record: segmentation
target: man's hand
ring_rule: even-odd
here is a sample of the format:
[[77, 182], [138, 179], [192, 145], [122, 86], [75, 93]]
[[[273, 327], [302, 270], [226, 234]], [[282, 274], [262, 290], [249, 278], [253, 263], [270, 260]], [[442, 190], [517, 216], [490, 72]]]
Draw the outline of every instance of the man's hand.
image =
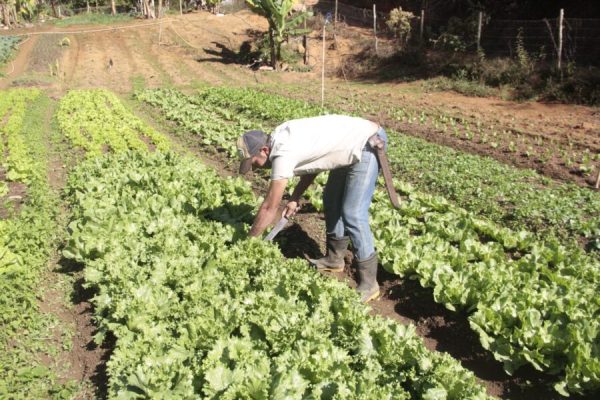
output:
[[287, 183], [288, 179], [282, 179], [278, 180], [272, 180], [269, 187], [266, 197], [259, 209], [258, 213], [248, 235], [256, 237], [262, 234], [265, 229], [272, 223], [277, 213], [278, 208], [281, 202]]
[[285, 208], [282, 213], [282, 217], [286, 217], [288, 218], [293, 216], [300, 210], [300, 206], [299, 206], [297, 201], [290, 200], [287, 204]]

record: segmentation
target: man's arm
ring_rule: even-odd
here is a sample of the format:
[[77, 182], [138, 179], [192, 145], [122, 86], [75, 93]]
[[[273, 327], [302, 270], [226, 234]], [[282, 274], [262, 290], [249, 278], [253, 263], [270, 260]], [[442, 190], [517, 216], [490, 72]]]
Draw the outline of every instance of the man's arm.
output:
[[273, 222], [284, 193], [288, 180], [286, 179], [279, 179], [277, 180], [271, 180], [269, 188], [265, 199], [259, 209], [258, 213], [248, 235], [256, 237], [262, 234], [265, 229]]
[[318, 174], [309, 174], [307, 175], [302, 175], [299, 182], [296, 186], [290, 198], [289, 202], [298, 202], [300, 198], [306, 190], [313, 182]]

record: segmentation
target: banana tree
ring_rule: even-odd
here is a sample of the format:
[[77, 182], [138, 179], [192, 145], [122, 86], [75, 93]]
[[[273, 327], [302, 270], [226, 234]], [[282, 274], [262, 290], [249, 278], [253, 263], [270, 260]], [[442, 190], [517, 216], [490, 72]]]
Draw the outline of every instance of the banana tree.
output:
[[16, 19], [17, 12], [16, 11], [16, 4], [15, 0], [0, 0], [0, 17], [2, 17], [2, 22], [5, 26], [10, 27], [11, 21], [15, 23], [17, 22]]
[[281, 51], [281, 46], [286, 36], [290, 23], [288, 19], [293, 9], [295, 0], [246, 0], [252, 11], [267, 18], [269, 25], [269, 38], [271, 49], [271, 64], [276, 70]]

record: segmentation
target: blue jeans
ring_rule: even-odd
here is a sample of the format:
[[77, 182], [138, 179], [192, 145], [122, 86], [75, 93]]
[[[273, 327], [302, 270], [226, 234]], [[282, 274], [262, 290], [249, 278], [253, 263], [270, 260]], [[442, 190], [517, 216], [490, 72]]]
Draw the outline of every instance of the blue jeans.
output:
[[[351, 240], [355, 257], [360, 261], [367, 259], [375, 253], [374, 240], [369, 224], [369, 216], [368, 212], [375, 188], [379, 170], [378, 162], [374, 151], [367, 142], [362, 151], [361, 161], [346, 167], [331, 170], [323, 194], [326, 227], [327, 234], [333, 234], [337, 240], [347, 235]], [[387, 136], [384, 130], [380, 128], [377, 134], [387, 143]]]

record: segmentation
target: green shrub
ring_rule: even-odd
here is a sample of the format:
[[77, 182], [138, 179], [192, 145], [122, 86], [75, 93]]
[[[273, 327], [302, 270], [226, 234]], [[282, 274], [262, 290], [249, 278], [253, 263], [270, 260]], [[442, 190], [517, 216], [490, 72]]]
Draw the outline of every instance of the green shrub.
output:
[[404, 48], [410, 38], [411, 34], [411, 21], [414, 17], [414, 13], [407, 11], [403, 11], [401, 7], [390, 10], [389, 19], [385, 22], [389, 28], [394, 34], [394, 35], [398, 40], [398, 44], [400, 48]]

